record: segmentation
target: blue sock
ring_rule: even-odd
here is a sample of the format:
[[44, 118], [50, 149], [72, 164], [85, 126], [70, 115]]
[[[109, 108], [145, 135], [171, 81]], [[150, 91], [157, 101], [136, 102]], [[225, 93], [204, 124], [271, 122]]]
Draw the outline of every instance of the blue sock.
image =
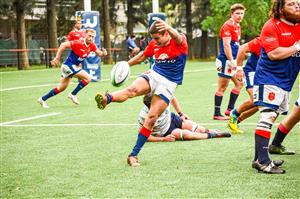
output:
[[234, 107], [236, 101], [239, 95], [239, 91], [235, 89], [232, 89], [230, 96], [228, 107], [227, 109], [232, 110]]
[[105, 96], [107, 97], [107, 104], [111, 103], [113, 98], [112, 95], [107, 93]]
[[214, 136], [212, 135], [216, 133], [207, 133], [208, 136], [207, 139], [210, 139], [214, 137]]
[[45, 94], [47, 95], [42, 96], [42, 100], [45, 101], [49, 98], [54, 96], [58, 94], [60, 91], [56, 88], [53, 89], [48, 92], [50, 93]]
[[265, 137], [261, 136], [257, 134], [255, 134], [255, 145], [257, 148], [257, 158], [259, 162], [259, 163], [264, 164], [269, 164], [271, 161], [269, 157], [268, 147], [269, 141], [269, 139]]
[[220, 109], [223, 97], [221, 94], [216, 93], [215, 95], [215, 99], [214, 100], [215, 106], [214, 115], [217, 116], [221, 115], [221, 113]]
[[289, 130], [281, 123], [278, 127], [277, 131], [273, 139], [272, 144], [273, 145], [279, 147], [281, 146], [281, 144], [285, 138], [286, 136], [289, 132]]
[[78, 83], [77, 87], [73, 90], [71, 94], [74, 95], [75, 95], [83, 88], [89, 83], [84, 80], [82, 80]]
[[132, 151], [129, 156], [137, 156], [143, 146], [147, 140], [151, 133], [151, 131], [150, 130], [145, 128], [146, 127], [142, 127], [139, 134], [138, 133], [138, 137], [135, 145]]
[[241, 116], [239, 115], [241, 114], [237, 112], [237, 109], [233, 109], [232, 113], [237, 117]]

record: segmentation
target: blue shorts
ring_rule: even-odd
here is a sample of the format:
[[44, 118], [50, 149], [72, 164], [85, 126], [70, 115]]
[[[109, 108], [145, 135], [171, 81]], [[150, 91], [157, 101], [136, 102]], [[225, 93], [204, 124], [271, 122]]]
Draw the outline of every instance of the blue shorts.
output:
[[181, 118], [179, 116], [172, 112], [171, 115], [171, 123], [169, 128], [165, 134], [164, 133], [164, 137], [172, 133], [173, 130], [177, 128], [182, 128], [182, 122], [183, 122]]

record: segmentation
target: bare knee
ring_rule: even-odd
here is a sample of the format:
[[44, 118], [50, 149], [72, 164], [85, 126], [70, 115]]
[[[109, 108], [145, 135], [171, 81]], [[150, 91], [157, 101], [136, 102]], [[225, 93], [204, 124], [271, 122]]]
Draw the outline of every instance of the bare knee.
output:
[[127, 88], [126, 87], [126, 92], [129, 98], [135, 97], [136, 96], [138, 91], [136, 87], [132, 86]]

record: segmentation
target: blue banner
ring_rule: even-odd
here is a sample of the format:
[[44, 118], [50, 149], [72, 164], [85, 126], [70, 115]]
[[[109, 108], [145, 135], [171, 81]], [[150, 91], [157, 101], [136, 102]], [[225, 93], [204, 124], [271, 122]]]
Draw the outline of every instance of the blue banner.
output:
[[[88, 11], [90, 12], [82, 11], [77, 11], [75, 15], [77, 20], [81, 20], [83, 27], [83, 29], [93, 29], [96, 31], [96, 35], [95, 40], [94, 42], [99, 49], [101, 48], [100, 35], [100, 19], [99, 12], [97, 11]], [[101, 59], [93, 52], [91, 53], [90, 53], [89, 57], [85, 59], [82, 65], [83, 69], [89, 73], [93, 82], [102, 80], [101, 79]]]

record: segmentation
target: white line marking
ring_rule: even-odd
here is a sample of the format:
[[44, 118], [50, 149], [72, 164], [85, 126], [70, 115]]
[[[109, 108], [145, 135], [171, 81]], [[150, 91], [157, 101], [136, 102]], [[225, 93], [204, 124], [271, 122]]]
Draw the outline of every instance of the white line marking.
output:
[[61, 114], [60, 112], [58, 113], [53, 113], [41, 115], [33, 116], [34, 117], [25, 118], [17, 120], [6, 122], [0, 123], [0, 126], [10, 125], [11, 124], [20, 122], [32, 120], [41, 118], [53, 116]]
[[[100, 126], [104, 127], [119, 126], [137, 126], [139, 125], [134, 123], [130, 124], [126, 124], [122, 123], [118, 124], [108, 124], [110, 123], [102, 124], [97, 124], [93, 123], [91, 124], [10, 124], [0, 125], [0, 126], [5, 127], [69, 127], [92, 126]], [[199, 123], [200, 125], [207, 126], [227, 126], [227, 123], [220, 123], [216, 122], [214, 123]], [[242, 123], [241, 126], [253, 126], [257, 125], [257, 123]], [[273, 124], [278, 127], [279, 123], [278, 123]], [[297, 124], [297, 126], [300, 126], [300, 124]]]
[[[57, 85], [57, 83], [55, 84], [48, 84], [36, 85], [24, 86], [18, 87], [6, 88], [0, 89], [0, 92], [7, 91], [23, 89], [34, 88], [42, 87], [55, 86]], [[185, 73], [203, 72], [215, 70], [213, 69], [200, 69], [196, 70], [186, 71]], [[111, 81], [109, 80], [111, 79], [105, 78], [107, 79], [102, 79], [101, 82]], [[133, 75], [129, 77], [131, 78], [129, 79], [135, 78], [139, 75]], [[76, 83], [72, 83], [71, 81], [71, 84], [78, 84]]]

